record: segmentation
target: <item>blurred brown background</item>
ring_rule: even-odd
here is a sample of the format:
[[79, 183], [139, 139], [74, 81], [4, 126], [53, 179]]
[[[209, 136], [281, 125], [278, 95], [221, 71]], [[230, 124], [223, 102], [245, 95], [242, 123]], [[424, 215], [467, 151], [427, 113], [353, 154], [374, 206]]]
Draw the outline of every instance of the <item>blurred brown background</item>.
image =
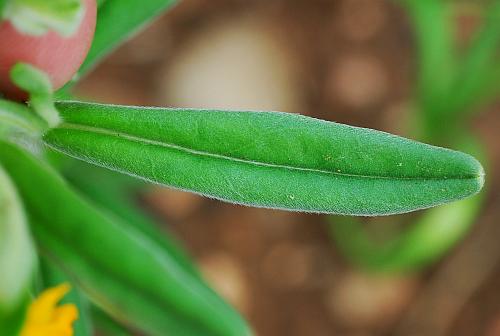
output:
[[[182, 3], [116, 52], [79, 86], [78, 95], [96, 101], [124, 104], [270, 110], [297, 112], [320, 118], [405, 135], [411, 120], [416, 67], [415, 50], [411, 27], [405, 13], [391, 0], [184, 0]], [[343, 259], [328, 236], [326, 217], [236, 206], [169, 189], [154, 187], [142, 200], [145, 206], [185, 244], [214, 288], [241, 311], [260, 335], [320, 336], [325, 335], [359, 336], [364, 335], [500, 335], [500, 200], [499, 185], [500, 145], [498, 134], [500, 127], [500, 104], [485, 107], [470, 123], [487, 147], [492, 163], [487, 178], [489, 196], [482, 214], [466, 239], [439, 263], [420, 273], [394, 276], [370, 274], [357, 269]], [[477, 22], [473, 17], [457, 16], [457, 38], [466, 40]], [[464, 2], [474, 12], [474, 1]]]

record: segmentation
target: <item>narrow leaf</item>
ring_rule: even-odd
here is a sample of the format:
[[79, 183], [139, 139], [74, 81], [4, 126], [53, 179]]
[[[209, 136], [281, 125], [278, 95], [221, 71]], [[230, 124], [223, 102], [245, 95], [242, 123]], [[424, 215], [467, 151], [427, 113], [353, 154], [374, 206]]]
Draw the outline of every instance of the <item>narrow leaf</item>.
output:
[[91, 312], [93, 321], [96, 325], [97, 329], [104, 335], [111, 336], [129, 336], [132, 334], [122, 326], [115, 321], [104, 312], [94, 306]]
[[71, 160], [72, 164], [64, 170], [64, 174], [71, 184], [104, 209], [111, 211], [122, 219], [121, 223], [125, 225], [129, 225], [140, 231], [161, 246], [166, 254], [168, 254], [173, 258], [188, 271], [194, 275], [199, 276], [198, 272], [193, 262], [182, 248], [177, 240], [167, 230], [159, 230], [156, 224], [150, 217], [135, 204], [133, 197], [141, 188], [145, 186], [143, 182], [133, 178], [113, 171], [107, 170], [76, 160], [63, 156]]
[[[439, 139], [441, 135], [441, 126], [447, 119], [445, 111], [449, 102], [448, 96], [457, 72], [457, 57], [454, 42], [454, 28], [452, 14], [453, 2], [448, 1], [422, 0], [400, 0], [407, 10], [413, 25], [418, 51], [418, 72], [417, 102], [423, 118], [423, 130], [418, 130], [429, 139]], [[454, 125], [451, 119], [450, 127]]]
[[172, 109], [129, 107], [73, 102], [62, 102], [57, 105], [64, 121], [60, 126], [49, 131], [44, 138], [47, 144], [73, 157], [169, 186], [189, 190], [227, 201], [255, 206], [303, 211], [359, 215], [384, 215], [407, 212], [429, 207], [463, 198], [478, 192], [483, 184], [483, 171], [481, 165], [469, 155], [412, 141], [382, 132], [323, 121], [298, 115], [272, 112], [237, 112], [210, 110]]
[[3, 13], [5, 6], [7, 2], [7, 0], [0, 0], [0, 18], [3, 17]]
[[80, 70], [80, 75], [84, 74], [89, 70], [101, 59], [108, 54], [132, 35], [141, 29], [149, 22], [174, 4], [177, 0], [150, 0], [146, 1], [128, 0], [107, 0], [104, 2], [100, 2], [99, 7], [95, 35], [94, 40], [88, 55]]
[[[50, 167], [19, 148], [0, 141], [0, 159], [16, 183], [27, 207], [35, 236], [42, 250], [58, 261], [62, 268], [85, 292], [94, 303], [118, 320], [153, 335], [193, 335], [242, 336], [251, 334], [245, 322], [198, 278], [187, 272], [157, 244], [139, 231], [121, 224], [118, 217], [97, 210], [87, 201], [73, 191]], [[35, 193], [33, 185], [38, 186]]]
[[496, 0], [491, 2], [490, 6], [486, 6], [483, 21], [483, 26], [477, 33], [470, 47], [466, 52], [463, 59], [460, 64], [460, 68], [452, 90], [446, 100], [449, 107], [447, 112], [450, 117], [457, 118], [457, 113], [461, 116], [474, 112], [479, 104], [488, 103], [489, 100], [496, 98], [500, 90], [500, 72], [498, 69], [498, 62], [500, 51], [500, 1]]
[[[336, 247], [354, 263], [372, 272], [399, 273], [417, 272], [440, 259], [468, 233], [475, 222], [485, 199], [485, 193], [483, 192], [467, 199], [424, 211], [417, 215], [405, 215], [383, 218], [366, 223], [358, 218], [341, 216], [331, 217], [330, 233]], [[470, 134], [465, 133], [454, 139], [455, 146], [468, 153], [472, 153], [488, 166], [488, 161], [482, 145]], [[386, 233], [380, 235], [381, 229]], [[377, 225], [370, 229], [370, 225]]]

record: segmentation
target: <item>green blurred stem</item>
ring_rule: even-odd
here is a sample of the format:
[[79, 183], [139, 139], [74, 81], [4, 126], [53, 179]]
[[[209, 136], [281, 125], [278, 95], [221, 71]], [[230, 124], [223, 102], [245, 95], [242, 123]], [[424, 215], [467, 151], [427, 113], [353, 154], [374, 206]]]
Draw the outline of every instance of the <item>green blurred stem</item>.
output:
[[97, 2], [98, 8], [102, 6], [106, 0], [97, 0]]
[[[442, 133], [443, 116], [440, 112], [447, 102], [442, 100], [443, 96], [447, 95], [454, 80], [457, 64], [457, 59], [454, 47], [454, 27], [451, 19], [453, 3], [447, 1], [425, 0], [401, 0], [406, 8], [412, 22], [418, 47], [418, 72], [417, 103], [424, 114], [423, 135]], [[426, 135], [419, 138], [426, 138]]]
[[[196, 267], [191, 259], [172, 235], [166, 230], [159, 230], [155, 222], [145, 213], [138, 206], [134, 201], [133, 196], [145, 188], [145, 183], [139, 180], [126, 175], [114, 172], [63, 156], [66, 160], [65, 165], [62, 170], [64, 175], [69, 181], [73, 185], [105, 210], [110, 211], [121, 218], [123, 222], [138, 230], [163, 247], [187, 271], [193, 275], [199, 277], [200, 275]], [[51, 152], [51, 155], [59, 155], [59, 153]]]
[[456, 118], [471, 114], [478, 105], [494, 98], [500, 91], [500, 70], [498, 66], [498, 58], [500, 55], [500, 0], [494, 0], [485, 10], [483, 26], [476, 35], [470, 47], [465, 54], [458, 70], [458, 75], [456, 80], [446, 99], [448, 102], [446, 111], [443, 112], [447, 117]]
[[7, 0], [0, 0], [0, 20], [1, 22], [1, 18], [3, 17], [3, 12], [5, 5], [7, 2]]

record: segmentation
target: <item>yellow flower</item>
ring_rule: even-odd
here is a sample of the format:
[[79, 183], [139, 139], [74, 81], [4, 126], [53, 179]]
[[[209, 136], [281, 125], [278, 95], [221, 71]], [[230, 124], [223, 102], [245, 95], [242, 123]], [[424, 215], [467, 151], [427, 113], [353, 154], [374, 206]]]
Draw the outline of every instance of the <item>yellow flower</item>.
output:
[[26, 319], [22, 330], [19, 336], [73, 336], [73, 323], [78, 317], [78, 311], [75, 305], [68, 304], [57, 306], [58, 302], [69, 292], [70, 288], [69, 284], [63, 284], [45, 291], [29, 306]]

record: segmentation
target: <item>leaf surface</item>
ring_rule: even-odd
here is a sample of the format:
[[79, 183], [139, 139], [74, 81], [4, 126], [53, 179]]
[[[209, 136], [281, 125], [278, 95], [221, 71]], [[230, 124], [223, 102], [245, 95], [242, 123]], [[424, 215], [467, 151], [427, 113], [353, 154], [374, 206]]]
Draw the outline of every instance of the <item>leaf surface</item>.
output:
[[64, 122], [46, 134], [44, 140], [50, 146], [71, 156], [102, 166], [176, 188], [188, 190], [226, 201], [254, 206], [302, 211], [356, 215], [384, 215], [407, 212], [437, 205], [464, 198], [478, 192], [482, 188], [484, 177], [481, 165], [467, 154], [420, 143], [378, 131], [339, 124], [292, 114], [273, 112], [250, 112], [132, 107], [75, 102], [61, 102], [57, 104]]

